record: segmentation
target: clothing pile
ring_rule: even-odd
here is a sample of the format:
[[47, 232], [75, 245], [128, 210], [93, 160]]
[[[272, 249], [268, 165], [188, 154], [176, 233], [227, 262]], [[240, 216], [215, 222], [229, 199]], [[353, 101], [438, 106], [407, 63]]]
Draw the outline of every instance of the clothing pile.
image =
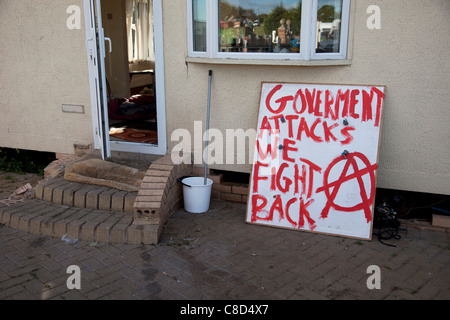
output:
[[108, 107], [108, 112], [109, 118], [116, 120], [150, 119], [154, 119], [156, 115], [156, 107], [155, 98], [153, 94], [138, 94], [134, 95], [127, 99], [114, 98], [109, 100]]

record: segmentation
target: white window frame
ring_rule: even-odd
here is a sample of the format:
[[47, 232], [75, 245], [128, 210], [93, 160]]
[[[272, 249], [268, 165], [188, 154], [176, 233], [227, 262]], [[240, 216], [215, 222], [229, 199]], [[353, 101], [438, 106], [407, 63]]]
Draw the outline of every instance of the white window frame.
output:
[[225, 59], [248, 60], [281, 60], [298, 61], [321, 60], [343, 60], [347, 59], [347, 51], [349, 35], [350, 0], [343, 0], [342, 9], [341, 25], [340, 44], [339, 52], [335, 53], [316, 53], [316, 42], [317, 14], [318, 0], [302, 0], [303, 5], [302, 10], [300, 53], [253, 53], [231, 52], [219, 52], [219, 23], [218, 23], [219, 9], [218, 0], [206, 0], [206, 26], [207, 32], [206, 47], [206, 51], [194, 51], [193, 30], [193, 11], [192, 0], [187, 0], [187, 18], [188, 56], [194, 58]]

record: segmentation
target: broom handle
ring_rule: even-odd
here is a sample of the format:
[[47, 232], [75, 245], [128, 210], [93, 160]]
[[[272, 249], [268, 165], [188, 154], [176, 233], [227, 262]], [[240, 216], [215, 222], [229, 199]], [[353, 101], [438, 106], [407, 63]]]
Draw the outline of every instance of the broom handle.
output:
[[205, 157], [204, 176], [204, 185], [208, 184], [207, 183], [207, 171], [208, 163], [207, 165], [208, 154], [209, 136], [210, 116], [210, 108], [211, 90], [211, 86], [212, 70], [209, 70], [209, 76], [208, 95], [207, 114], [206, 140], [205, 153]]

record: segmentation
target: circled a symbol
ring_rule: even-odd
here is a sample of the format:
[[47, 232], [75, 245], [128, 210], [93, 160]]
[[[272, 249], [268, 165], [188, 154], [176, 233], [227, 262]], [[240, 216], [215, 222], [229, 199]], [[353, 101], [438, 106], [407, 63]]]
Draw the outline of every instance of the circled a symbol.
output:
[[[367, 157], [364, 154], [357, 152], [346, 154], [346, 157], [341, 156], [337, 158], [329, 165], [324, 174], [323, 186], [317, 189], [317, 192], [324, 192], [327, 198], [327, 202], [321, 214], [321, 218], [327, 218], [330, 208], [334, 208], [336, 210], [346, 212], [355, 212], [363, 209], [368, 224], [372, 219], [372, 215], [371, 206], [373, 203], [375, 196], [375, 189], [376, 183], [375, 172], [377, 169], [377, 164], [371, 164]], [[342, 186], [346, 181], [356, 180], [359, 191], [361, 202], [349, 207], [336, 204], [335, 200]], [[343, 168], [342, 172], [337, 180], [332, 182], [329, 181], [329, 176], [332, 169], [341, 161], [346, 161]], [[367, 189], [362, 177], [368, 174], [370, 178], [370, 191], [365, 190]], [[359, 168], [357, 161], [358, 158], [364, 165], [364, 167]], [[353, 172], [349, 174], [348, 173], [350, 166], [353, 168]]]

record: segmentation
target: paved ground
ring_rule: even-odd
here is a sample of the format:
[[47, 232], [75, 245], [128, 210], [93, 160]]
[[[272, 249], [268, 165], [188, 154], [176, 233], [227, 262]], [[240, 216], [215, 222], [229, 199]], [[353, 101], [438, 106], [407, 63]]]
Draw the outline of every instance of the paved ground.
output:
[[[450, 299], [450, 241], [448, 233], [409, 228], [400, 233], [401, 239], [387, 241], [397, 247], [389, 247], [379, 242], [375, 236], [373, 241], [364, 241], [250, 225], [244, 222], [245, 204], [213, 201], [209, 212], [205, 214], [190, 214], [181, 209], [176, 212], [165, 227], [160, 244], [156, 246], [107, 244], [81, 241], [74, 244], [68, 244], [60, 239], [37, 236], [0, 226], [0, 300], [78, 299], [153, 300], [245, 300], [363, 299], [376, 300], [424, 299], [429, 300]], [[25, 181], [18, 178], [9, 179], [3, 174], [0, 178], [0, 196], [7, 196]], [[67, 268], [72, 265], [79, 266], [81, 274], [81, 289], [68, 290], [67, 281], [71, 274], [67, 274]], [[368, 289], [366, 282], [371, 275], [367, 273], [367, 268], [372, 265], [380, 267], [381, 289]]]

